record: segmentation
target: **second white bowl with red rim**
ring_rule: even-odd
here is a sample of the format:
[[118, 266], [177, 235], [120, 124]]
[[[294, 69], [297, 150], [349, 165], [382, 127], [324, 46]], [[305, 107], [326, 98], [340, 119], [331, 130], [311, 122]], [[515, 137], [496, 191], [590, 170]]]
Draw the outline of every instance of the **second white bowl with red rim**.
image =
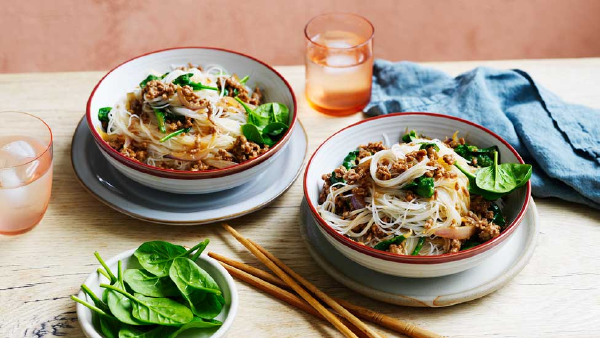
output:
[[[280, 74], [267, 64], [244, 54], [217, 48], [199, 47], [183, 47], [163, 50], [142, 55], [125, 62], [106, 74], [94, 88], [87, 103], [86, 118], [95, 141], [105, 158], [119, 171], [131, 179], [152, 188], [172, 193], [189, 194], [211, 193], [237, 187], [260, 175], [275, 159], [287, 145], [297, 120], [297, 108], [295, 96], [290, 85]], [[152, 71], [160, 73], [171, 71], [173, 66], [187, 65], [189, 63], [203, 66], [213, 64], [219, 65], [232, 74], [251, 74], [250, 79], [247, 84], [252, 87], [259, 86], [265, 97], [265, 102], [278, 102], [286, 105], [290, 112], [289, 128], [277, 144], [267, 152], [256, 158], [228, 168], [199, 171], [185, 171], [159, 168], [142, 163], [124, 156], [110, 146], [103, 140], [98, 131], [102, 124], [98, 119], [98, 110], [103, 107], [111, 107], [127, 93], [133, 90]]]
[[457, 131], [471, 143], [481, 147], [498, 146], [502, 161], [509, 163], [524, 163], [521, 157], [506, 141], [486, 128], [465, 120], [450, 116], [430, 113], [396, 113], [377, 117], [361, 121], [345, 128], [334, 134], [319, 146], [307, 164], [304, 179], [304, 194], [312, 215], [327, 240], [340, 252], [354, 261], [373, 270], [392, 275], [407, 277], [438, 277], [463, 271], [479, 264], [496, 252], [519, 225], [527, 209], [531, 193], [531, 182], [513, 192], [506, 198], [503, 212], [508, 224], [499, 236], [473, 248], [458, 252], [432, 256], [421, 256], [401, 255], [374, 249], [358, 243], [335, 231], [319, 214], [317, 210], [319, 194], [323, 186], [322, 175], [338, 167], [349, 152], [355, 150], [359, 145], [371, 142], [382, 141], [389, 146], [400, 141], [401, 137], [408, 130], [415, 130], [420, 134], [433, 138], [444, 139], [451, 136]]

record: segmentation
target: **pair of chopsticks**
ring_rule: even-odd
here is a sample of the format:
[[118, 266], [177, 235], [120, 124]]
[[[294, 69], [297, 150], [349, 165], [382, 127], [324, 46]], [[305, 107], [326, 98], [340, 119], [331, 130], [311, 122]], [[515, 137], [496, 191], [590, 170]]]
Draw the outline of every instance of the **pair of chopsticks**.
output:
[[[419, 338], [438, 338], [442, 336], [423, 329], [406, 322], [360, 307], [339, 299], [335, 299], [330, 297], [290, 268], [268, 251], [256, 243], [244, 237], [228, 224], [222, 226], [273, 272], [276, 276], [257, 268], [235, 261], [214, 253], [210, 252], [209, 256], [219, 261], [234, 276], [280, 299], [309, 313], [328, 321], [347, 337], [366, 337], [379, 338], [383, 336], [365, 324], [358, 317], [391, 329], [409, 336]], [[314, 295], [336, 312], [332, 312], [313, 296]], [[283, 289], [293, 289], [297, 295]]]

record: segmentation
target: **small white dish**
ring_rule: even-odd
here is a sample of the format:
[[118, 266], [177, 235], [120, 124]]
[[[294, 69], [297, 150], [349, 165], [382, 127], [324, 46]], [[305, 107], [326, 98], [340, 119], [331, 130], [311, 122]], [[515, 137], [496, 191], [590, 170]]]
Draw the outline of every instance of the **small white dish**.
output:
[[483, 147], [498, 146], [502, 161], [508, 163], [524, 163], [518, 153], [503, 139], [488, 129], [469, 121], [451, 116], [431, 113], [407, 112], [380, 116], [361, 121], [345, 128], [334, 134], [319, 146], [307, 164], [304, 179], [304, 195], [313, 216], [326, 239], [340, 252], [352, 260], [370, 269], [395, 276], [428, 278], [448, 275], [469, 269], [479, 264], [499, 250], [519, 226], [527, 209], [531, 194], [531, 182], [509, 194], [504, 200], [503, 214], [506, 218], [507, 226], [497, 237], [467, 250], [439, 255], [423, 256], [401, 255], [375, 249], [358, 243], [339, 233], [320, 216], [317, 210], [319, 193], [323, 186], [322, 175], [338, 167], [348, 152], [355, 150], [359, 145], [379, 141], [389, 146], [398, 142], [407, 130], [414, 130], [429, 137], [441, 139], [451, 136], [457, 131], [471, 143]]
[[403, 306], [420, 307], [444, 307], [470, 301], [487, 295], [500, 289], [516, 276], [528, 263], [535, 249], [540, 230], [539, 214], [532, 199], [521, 225], [498, 251], [477, 266], [465, 271], [447, 276], [431, 278], [411, 278], [394, 276], [371, 270], [351, 260], [336, 250], [318, 229], [318, 228], [304, 199], [301, 208], [300, 232], [310, 254], [322, 269], [340, 283], [352, 290], [368, 297], [384, 302]]
[[182, 195], [162, 192], [137, 183], [124, 176], [108, 163], [96, 146], [87, 126], [86, 120], [82, 120], [76, 129], [73, 138], [71, 152], [72, 163], [76, 176], [84, 188], [103, 203], [118, 211], [135, 218], [155, 223], [178, 225], [193, 225], [210, 223], [235, 218], [255, 211], [265, 206], [282, 194], [290, 187], [299, 175], [302, 169], [307, 150], [307, 138], [303, 127], [299, 122], [292, 135], [289, 146], [261, 175], [247, 183], [235, 188], [210, 194]]
[[[161, 50], [138, 56], [119, 65], [104, 76], [94, 88], [87, 103], [86, 118], [95, 142], [102, 154], [120, 173], [141, 184], [170, 193], [189, 194], [209, 193], [234, 188], [250, 181], [269, 168], [276, 159], [288, 147], [291, 135], [296, 128], [297, 116], [297, 107], [295, 95], [289, 83], [274, 69], [265, 63], [250, 56], [236, 52], [218, 48], [202, 47], [183, 47]], [[289, 109], [289, 128], [283, 135], [280, 140], [265, 153], [253, 159], [227, 168], [196, 171], [166, 169], [153, 166], [126, 157], [108, 145], [97, 130], [101, 130], [101, 123], [98, 118], [98, 110], [103, 107], [111, 107], [135, 87], [153, 71], [159, 74], [172, 70], [174, 66], [189, 64], [204, 66], [217, 64], [232, 74], [251, 74], [247, 84], [252, 88], [259, 86], [265, 97], [265, 102], [278, 102], [286, 105]]]
[[[215, 319], [224, 323], [216, 329], [192, 329], [185, 331], [177, 337], [186, 338], [216, 338], [223, 337], [233, 323], [237, 312], [239, 299], [236, 286], [234, 281], [230, 274], [216, 261], [203, 252], [199, 259], [196, 262], [200, 267], [210, 274], [220, 287], [226, 302], [220, 314]], [[92, 311], [78, 302], [76, 309], [79, 323], [85, 335], [90, 338], [103, 338], [92, 325]], [[123, 270], [130, 268], [141, 268], [136, 258], [133, 254], [136, 248], [122, 253], [105, 261], [108, 267], [116, 274], [118, 270], [118, 261], [121, 260]], [[102, 283], [108, 283], [108, 280], [104, 277], [94, 270], [84, 282], [96, 295], [100, 296], [104, 289], [99, 286]], [[92, 303], [92, 301], [83, 291], [79, 291], [78, 297]]]

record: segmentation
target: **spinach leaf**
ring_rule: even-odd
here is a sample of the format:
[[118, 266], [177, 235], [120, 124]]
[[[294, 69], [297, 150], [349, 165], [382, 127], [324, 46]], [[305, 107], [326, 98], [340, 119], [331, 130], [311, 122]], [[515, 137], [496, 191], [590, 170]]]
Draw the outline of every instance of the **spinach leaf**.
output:
[[169, 277], [158, 277], [142, 269], [129, 269], [124, 272], [124, 281], [132, 290], [146, 296], [162, 298], [179, 296], [179, 292], [177, 288], [170, 279]]
[[503, 228], [506, 226], [506, 221], [500, 209], [496, 203], [492, 203], [489, 209], [488, 210], [493, 212], [494, 216], [491, 222]]
[[357, 150], [347, 153], [349, 154], [344, 158], [343, 162], [343, 166], [347, 168], [348, 169], [354, 168], [356, 165], [356, 160], [359, 153], [359, 151]]
[[289, 111], [288, 107], [280, 103], [272, 102], [273, 103], [268, 103], [258, 106], [255, 111], [258, 115], [269, 117], [269, 122], [279, 122], [284, 124], [287, 126], [289, 122]]
[[[190, 299], [193, 301], [194, 307], [193, 311], [195, 315], [203, 319], [212, 319], [220, 314], [225, 303], [224, 295], [218, 295], [211, 293], [207, 293], [200, 290], [196, 290], [190, 295]], [[198, 299], [202, 299], [201, 301], [197, 301]], [[204, 296], [200, 295], [204, 293]]]
[[248, 115], [248, 123], [242, 126], [242, 133], [247, 139], [261, 145], [265, 144], [271, 146], [277, 142], [288, 128], [289, 110], [285, 105], [278, 103], [269, 103], [261, 105], [254, 109], [250, 108], [247, 104], [237, 97], [234, 99], [240, 103]]
[[190, 329], [195, 329], [214, 328], [219, 327], [223, 324], [220, 321], [212, 319], [207, 320], [196, 317], [192, 321], [182, 326], [176, 331], [169, 335], [168, 338], [174, 338], [183, 332]]
[[481, 244], [479, 241], [472, 239], [467, 239], [462, 245], [460, 249], [460, 251], [466, 250], [474, 247]]
[[201, 242], [197, 245], [197, 249], [195, 253], [192, 257], [191, 260], [195, 262], [200, 256], [204, 250], [205, 250], [209, 243], [210, 242], [209, 239], [205, 239], [205, 240]]
[[153, 109], [158, 123], [159, 131], [163, 133], [166, 133], [165, 117], [165, 113], [157, 109]]
[[402, 141], [406, 143], [409, 143], [413, 141], [417, 138], [416, 132], [415, 130], [411, 130], [410, 132], [406, 134], [402, 137]]
[[98, 112], [98, 117], [99, 121], [104, 122], [109, 122], [110, 118], [109, 117], [109, 113], [112, 109], [112, 107], [102, 107], [104, 108], [100, 108]]
[[120, 329], [126, 325], [123, 324], [114, 317], [109, 315], [110, 311], [108, 305], [98, 298], [93, 291], [84, 284], [80, 287], [92, 300], [94, 304], [98, 309], [102, 310], [105, 314], [96, 313], [98, 316], [93, 316], [92, 321], [93, 325], [97, 328], [100, 327], [100, 331], [108, 338], [117, 337]]
[[160, 77], [160, 78], [152, 74], [149, 74], [139, 85], [141, 89], [142, 87], [142, 89], [146, 86], [148, 82], [155, 80], [161, 79], [165, 77]]
[[503, 194], [507, 194], [525, 184], [529, 179], [532, 172], [532, 166], [527, 164], [519, 164], [507, 163], [498, 165], [498, 153], [494, 151], [494, 162], [492, 166], [479, 169], [476, 173], [476, 186], [483, 190]]
[[168, 276], [171, 265], [173, 260], [178, 257], [186, 257], [199, 248], [205, 245], [205, 241], [201, 242], [188, 250], [181, 246], [162, 241], [150, 241], [142, 244], [134, 253], [140, 264], [145, 269], [156, 276], [161, 277]]
[[82, 300], [75, 296], [71, 296], [71, 299], [87, 307], [99, 316], [97, 321], [93, 319], [94, 324], [96, 327], [100, 326], [100, 331], [108, 338], [114, 338], [118, 337], [118, 333], [122, 324], [113, 316], [106, 312], [102, 310], [96, 306], [86, 302], [87, 301]]
[[[111, 312], [117, 319], [123, 323], [133, 325], [142, 325], [144, 324], [132, 316], [133, 306], [131, 302], [128, 298], [117, 292], [109, 290], [105, 290], [107, 302], [109, 308]], [[113, 285], [118, 288], [125, 290], [125, 286], [123, 280], [121, 265], [121, 260], [118, 263], [118, 279]]]
[[99, 286], [118, 293], [128, 298], [133, 306], [132, 316], [141, 322], [151, 324], [156, 324], [170, 326], [176, 326], [188, 323], [193, 319], [193, 314], [187, 307], [169, 298], [156, 298], [148, 297], [138, 294], [135, 296], [120, 288], [111, 285], [103, 284]]
[[334, 170], [331, 174], [330, 180], [329, 178], [331, 184], [340, 183], [346, 183], [345, 179], [343, 177], [339, 178], [336, 177], [335, 171]]
[[180, 129], [167, 135], [159, 140], [161, 143], [166, 141], [170, 139], [183, 133], [188, 133], [191, 131], [191, 127], [187, 127], [189, 128]]
[[499, 150], [497, 146], [488, 147], [479, 149], [478, 147], [471, 145], [466, 144], [464, 145], [459, 145], [453, 149], [457, 154], [469, 161], [473, 161], [475, 159], [474, 163], [475, 163], [480, 167], [487, 167], [493, 165], [493, 155], [496, 151], [499, 155]]
[[289, 127], [285, 124], [280, 122], [275, 122], [268, 124], [262, 131], [263, 135], [266, 134], [272, 136], [277, 136], [283, 133]]
[[124, 328], [119, 331], [119, 338], [160, 338], [169, 337], [173, 334], [179, 330], [179, 328], [172, 326], [154, 326], [156, 327], [151, 327], [147, 330], [142, 330], [135, 328]]
[[264, 140], [260, 131], [254, 124], [247, 123], [247, 124], [242, 125], [241, 130], [246, 139], [252, 142], [259, 144], [264, 144]]
[[435, 189], [434, 184], [435, 184], [434, 179], [426, 176], [422, 176], [417, 178], [403, 187], [403, 189], [408, 189], [414, 191], [417, 195], [428, 198], [432, 197], [435, 193]]
[[186, 258], [176, 258], [171, 266], [169, 276], [189, 304], [192, 311], [195, 315], [204, 318], [213, 318], [220, 313], [224, 301], [219, 287], [212, 277], [191, 260]]
[[195, 74], [191, 73], [187, 73], [180, 76], [175, 79], [172, 83], [175, 84], [182, 86], [182, 87], [186, 85], [190, 86], [193, 90], [201, 90], [205, 89], [218, 91], [218, 87], [205, 86], [201, 83], [197, 82], [197, 83], [192, 81], [191, 78]]
[[417, 256], [422, 248], [423, 245], [425, 241], [425, 237], [419, 237], [419, 238], [418, 242], [413, 251], [410, 255]]
[[532, 166], [528, 164], [515, 164], [507, 163], [498, 165], [498, 152], [494, 152], [493, 156], [494, 160], [493, 165], [489, 167], [479, 168], [473, 173], [456, 163], [455, 166], [469, 178], [469, 193], [480, 195], [487, 200], [495, 200], [509, 194], [524, 185], [531, 178]]
[[375, 245], [374, 248], [375, 249], [383, 251], [387, 251], [389, 249], [390, 245], [395, 244], [397, 245], [402, 243], [406, 238], [402, 235], [400, 235], [387, 240], [382, 241]]
[[440, 149], [438, 145], [434, 143], [421, 143], [421, 145], [419, 149], [426, 149], [430, 147], [433, 147], [438, 153], [440, 150]]
[[169, 276], [183, 295], [187, 294], [190, 289], [200, 290], [219, 295], [221, 294], [219, 286], [207, 272], [198, 266], [195, 262], [188, 258], [183, 257], [179, 257], [174, 260], [169, 272]]

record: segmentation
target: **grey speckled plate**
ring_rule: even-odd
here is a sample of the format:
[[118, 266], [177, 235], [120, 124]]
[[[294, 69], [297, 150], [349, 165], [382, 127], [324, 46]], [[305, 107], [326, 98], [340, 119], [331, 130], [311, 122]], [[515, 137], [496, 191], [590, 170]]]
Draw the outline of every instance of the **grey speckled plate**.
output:
[[255, 211], [265, 206], [286, 191], [296, 179], [302, 170], [307, 150], [307, 138], [303, 127], [300, 123], [293, 132], [287, 148], [270, 166], [267, 170], [254, 180], [239, 187], [224, 191], [209, 194], [181, 195], [163, 192], [144, 186], [125, 177], [109, 164], [95, 144], [86, 122], [82, 120], [76, 128], [72, 142], [71, 157], [74, 170], [80, 182], [91, 194], [110, 207], [132, 217], [151, 222], [176, 225], [197, 225], [235, 218]]
[[349, 288], [368, 297], [392, 304], [417, 307], [441, 307], [455, 305], [485, 296], [501, 288], [519, 273], [529, 261], [535, 249], [540, 228], [539, 217], [532, 199], [530, 205], [521, 224], [500, 250], [482, 264], [463, 272], [447, 276], [432, 278], [403, 278], [384, 274], [365, 268], [346, 257], [334, 248], [319, 230], [305, 201], [303, 201], [301, 208], [301, 234], [311, 255], [320, 266], [337, 281]]

